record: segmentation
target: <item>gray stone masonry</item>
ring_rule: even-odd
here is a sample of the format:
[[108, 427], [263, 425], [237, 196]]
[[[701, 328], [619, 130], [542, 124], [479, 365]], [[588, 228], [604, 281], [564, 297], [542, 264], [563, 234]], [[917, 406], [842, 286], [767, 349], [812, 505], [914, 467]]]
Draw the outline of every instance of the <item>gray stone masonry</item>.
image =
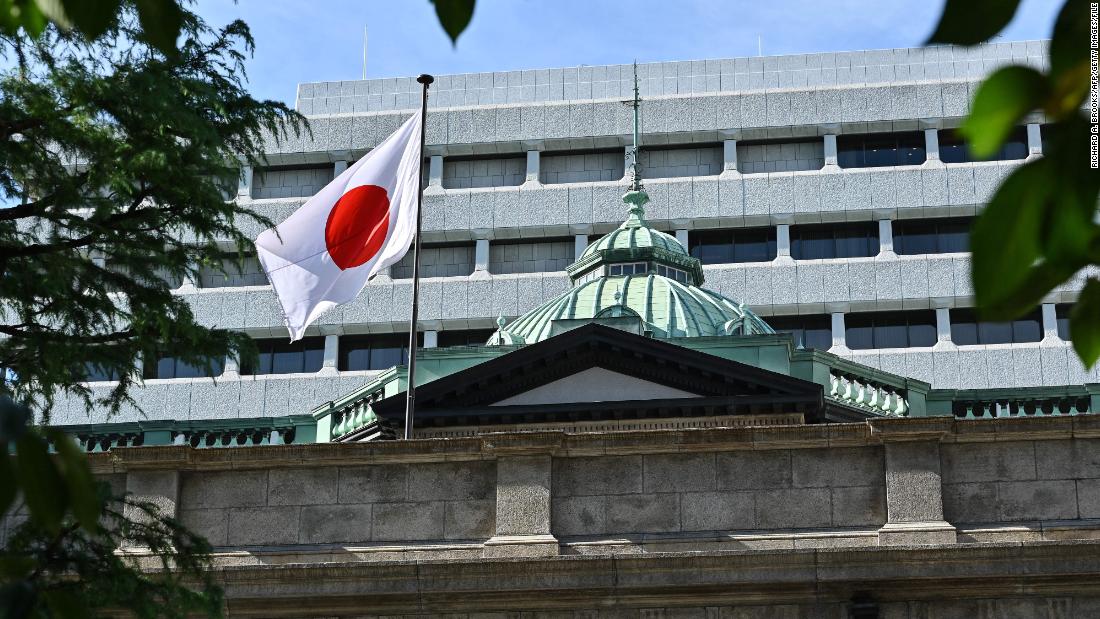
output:
[[899, 545], [954, 545], [956, 540], [972, 542], [1085, 539], [1100, 535], [1100, 423], [1092, 417], [1017, 418], [971, 421], [935, 417], [882, 419], [857, 424], [575, 434], [556, 432], [501, 433], [461, 439], [196, 450], [186, 446], [119, 449], [92, 459], [96, 473], [125, 473], [128, 490], [159, 503], [221, 550], [307, 561], [319, 551], [339, 561], [386, 560], [396, 552], [441, 559], [451, 552], [488, 557], [752, 548], [757, 549]]

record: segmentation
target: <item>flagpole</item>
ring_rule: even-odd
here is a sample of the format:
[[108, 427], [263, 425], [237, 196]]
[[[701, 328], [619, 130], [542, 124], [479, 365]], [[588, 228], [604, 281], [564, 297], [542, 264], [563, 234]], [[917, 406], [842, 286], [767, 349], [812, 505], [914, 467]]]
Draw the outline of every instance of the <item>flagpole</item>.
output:
[[413, 425], [415, 409], [415, 374], [418, 320], [418, 306], [422, 211], [424, 187], [422, 168], [424, 158], [428, 93], [429, 86], [434, 82], [434, 77], [428, 74], [421, 74], [416, 81], [423, 85], [422, 96], [419, 165], [420, 171], [418, 182], [420, 186], [417, 201], [416, 231], [414, 244], [413, 291], [409, 333], [408, 383], [404, 435], [405, 440], [411, 439], [413, 435]]

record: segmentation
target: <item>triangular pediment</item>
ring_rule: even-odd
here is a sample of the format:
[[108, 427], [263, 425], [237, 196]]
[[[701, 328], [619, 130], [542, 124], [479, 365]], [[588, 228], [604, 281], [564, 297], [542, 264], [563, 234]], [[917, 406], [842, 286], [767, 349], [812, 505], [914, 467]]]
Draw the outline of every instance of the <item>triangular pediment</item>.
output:
[[546, 404], [580, 403], [687, 398], [700, 397], [700, 394], [689, 392], [600, 367], [592, 367], [492, 403], [491, 406], [516, 406]]
[[[711, 416], [716, 415], [803, 414], [808, 421], [822, 418], [824, 399], [821, 385], [659, 340], [591, 323], [418, 386], [416, 392], [416, 426], [484, 426], [578, 420]], [[406, 395], [401, 392], [372, 404], [373, 411], [395, 427], [403, 426]]]

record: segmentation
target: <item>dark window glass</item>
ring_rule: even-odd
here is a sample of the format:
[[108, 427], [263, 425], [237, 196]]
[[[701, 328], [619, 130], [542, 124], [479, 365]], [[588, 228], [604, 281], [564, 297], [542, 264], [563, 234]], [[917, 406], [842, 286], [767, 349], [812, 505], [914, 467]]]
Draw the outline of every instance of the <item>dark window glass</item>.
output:
[[913, 220], [901, 220], [893, 222], [894, 248], [898, 255], [911, 255], [965, 252], [969, 250], [969, 231], [972, 219], [968, 218]]
[[254, 365], [247, 363], [242, 364], [241, 373], [246, 375], [259, 374], [277, 374], [315, 372], [321, 370], [324, 353], [324, 337], [309, 337], [292, 343], [282, 339], [273, 339], [257, 340], [258, 357]]
[[837, 135], [838, 165], [843, 168], [882, 167], [906, 165], [919, 165], [925, 162], [925, 139], [922, 132], [907, 132], [903, 133], [892, 133], [857, 135]]
[[692, 256], [699, 259], [703, 264], [740, 263], [747, 262], [767, 262], [775, 259], [777, 253], [775, 227], [725, 230], [692, 231], [689, 236], [689, 248]]
[[1037, 342], [1041, 340], [1042, 332], [1041, 312], [1037, 310], [1030, 315], [1010, 322], [1001, 322], [979, 321], [972, 310], [964, 309], [953, 309], [950, 311], [952, 340], [957, 345], [976, 345]]
[[1073, 307], [1073, 304], [1060, 304], [1055, 306], [1056, 319], [1057, 327], [1057, 331], [1059, 338], [1065, 341], [1070, 341], [1069, 317]]
[[224, 359], [220, 358], [211, 360], [211, 366], [209, 372], [203, 364], [189, 364], [173, 356], [162, 354], [146, 356], [143, 368], [143, 377], [147, 379], [188, 378], [220, 376], [224, 369]]
[[84, 381], [115, 381], [119, 380], [118, 374], [89, 362], [84, 364]]
[[914, 311], [908, 312], [855, 313], [845, 316], [846, 336], [846, 344], [852, 350], [863, 349], [930, 347], [936, 343], [936, 320], [934, 311]]
[[[365, 335], [341, 336], [339, 343], [338, 369], [342, 371], [355, 370], [382, 370], [408, 363], [408, 334], [388, 334], [384, 335]], [[422, 346], [422, 333], [418, 333], [418, 346]]]
[[867, 257], [877, 255], [879, 251], [878, 222], [850, 222], [838, 224], [802, 225], [790, 227], [791, 255], [796, 260], [809, 260], [834, 258]]
[[[962, 163], [974, 161], [979, 161], [969, 150], [966, 140], [955, 130], [939, 131], [938, 137], [940, 146], [940, 159], [945, 163]], [[1028, 145], [1026, 127], [1017, 127], [1011, 133], [1002, 147], [991, 157], [984, 160], [991, 161], [1014, 160], [1025, 159], [1028, 155]]]
[[808, 349], [828, 350], [832, 344], [831, 315], [806, 315], [804, 316], [777, 316], [764, 319], [777, 333], [790, 333], [793, 337], [795, 345]]
[[481, 329], [479, 330], [446, 330], [438, 332], [437, 341], [437, 347], [444, 348], [458, 346], [477, 346], [484, 345], [487, 340], [492, 336], [495, 331], [494, 329]]

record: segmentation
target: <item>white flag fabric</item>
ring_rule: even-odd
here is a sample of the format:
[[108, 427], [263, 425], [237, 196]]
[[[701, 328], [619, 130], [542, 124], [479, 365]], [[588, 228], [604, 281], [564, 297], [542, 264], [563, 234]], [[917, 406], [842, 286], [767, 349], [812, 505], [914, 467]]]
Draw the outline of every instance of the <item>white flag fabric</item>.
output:
[[283, 222], [259, 235], [255, 242], [260, 263], [272, 284], [284, 313], [292, 342], [301, 339], [307, 326], [329, 309], [354, 299], [372, 277], [404, 256], [415, 236], [422, 159], [420, 149], [421, 115], [416, 113], [384, 141], [328, 184]]

